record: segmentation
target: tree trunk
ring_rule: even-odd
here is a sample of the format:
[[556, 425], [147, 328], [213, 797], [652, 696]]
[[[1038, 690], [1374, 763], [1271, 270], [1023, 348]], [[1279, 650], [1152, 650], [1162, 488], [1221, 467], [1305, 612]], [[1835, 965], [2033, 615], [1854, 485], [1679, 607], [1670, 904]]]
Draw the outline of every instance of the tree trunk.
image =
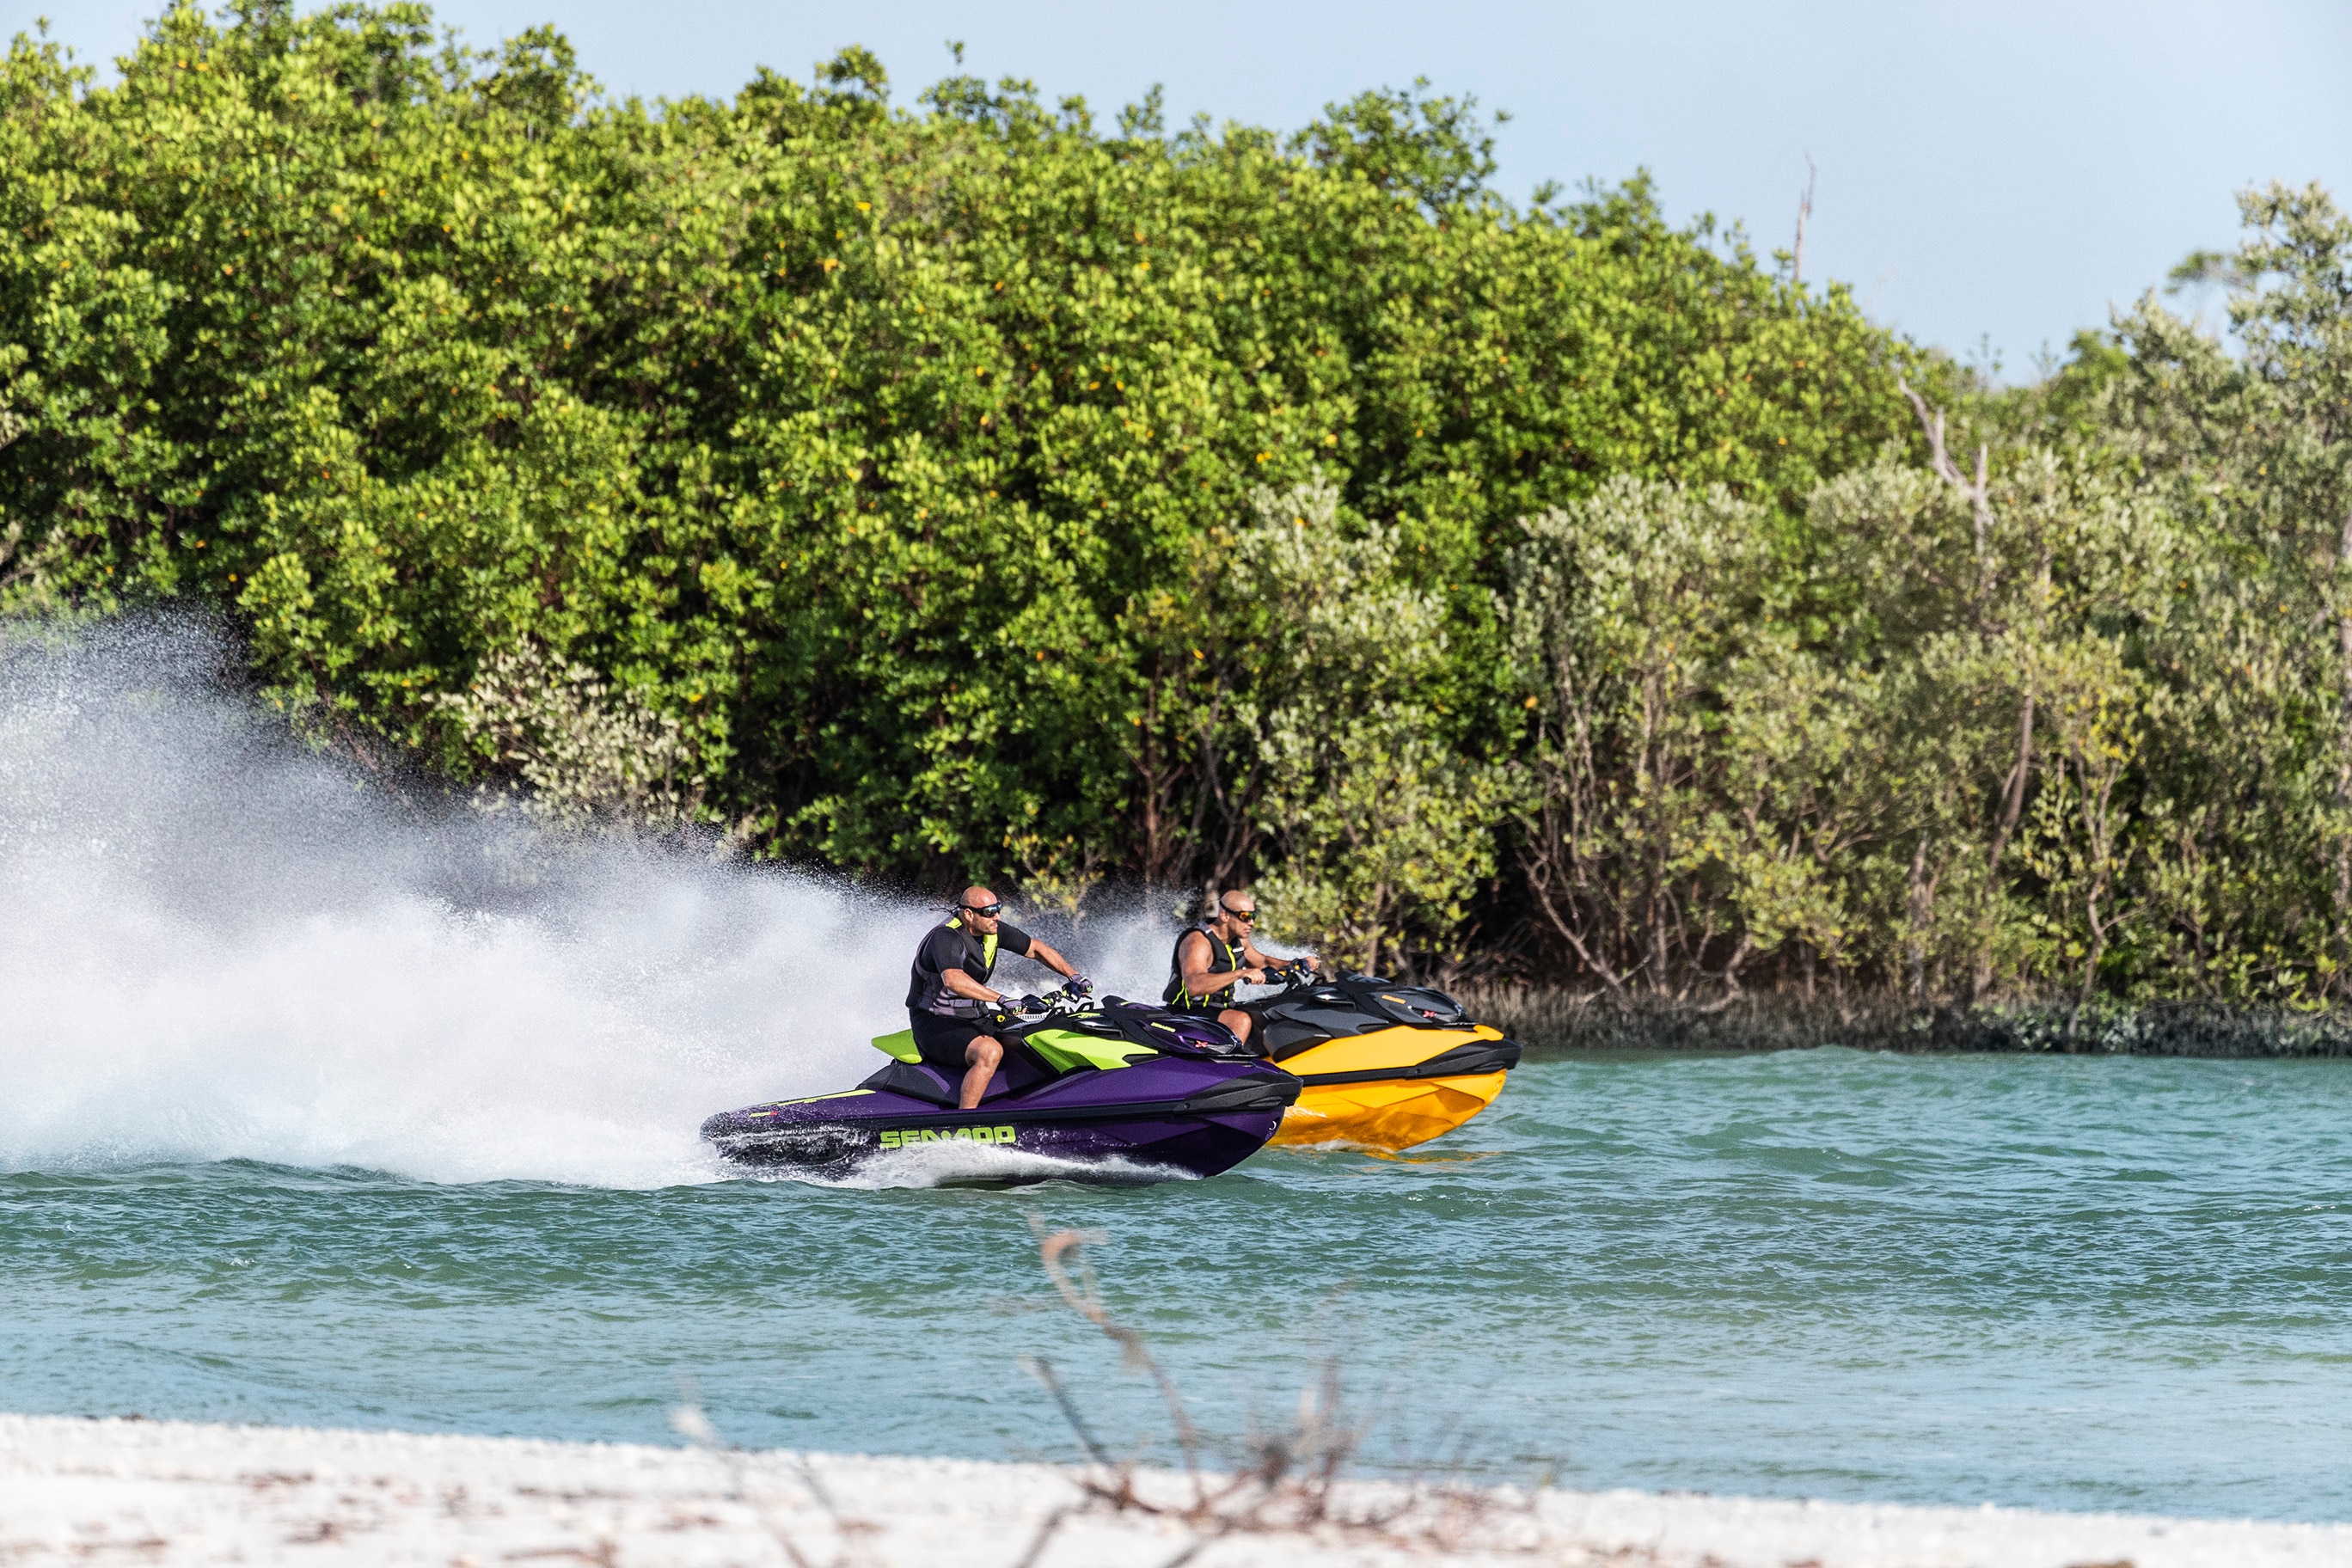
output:
[[[2004, 786], [2002, 805], [1988, 858], [1989, 897], [1999, 900], [1999, 868], [2020, 816], [2029, 778], [2035, 722], [2036, 695], [2030, 683], [2022, 701], [2017, 756]], [[1973, 1008], [1991, 983], [1991, 956], [1990, 945], [1980, 943], [1971, 974], [1967, 1005]]]
[[1161, 739], [1159, 732], [1159, 698], [1162, 673], [1156, 658], [1145, 692], [1144, 710], [1140, 718], [1141, 743], [1137, 760], [1141, 798], [1142, 870], [1147, 886], [1158, 886], [1171, 869], [1166, 811], [1169, 775], [1161, 767]]
[[2339, 658], [2339, 765], [2335, 795], [2338, 816], [2335, 849], [2336, 895], [2335, 927], [2336, 955], [2340, 966], [2352, 962], [2352, 836], [2344, 832], [2343, 816], [2352, 806], [2352, 602], [2347, 602], [2347, 579], [2352, 579], [2352, 510], [2347, 510], [2339, 540], [2336, 590], [2338, 597], [2336, 623]]
[[2071, 1054], [2077, 1047], [2079, 1020], [2095, 986], [2098, 963], [2104, 953], [2105, 924], [2100, 913], [2100, 904], [2113, 879], [2115, 827], [2111, 810], [2116, 771], [2105, 766], [2095, 795], [2091, 786], [2088, 760], [2078, 750], [2074, 763], [2083, 803], [2084, 826], [2092, 858], [2092, 871], [2084, 896], [2086, 927], [2089, 938], [2082, 982], [2070, 1012], [2065, 1033], [2065, 1049]]
[[1909, 973], [1909, 993], [1915, 1001], [1926, 1000], [1926, 947], [1928, 908], [1928, 885], [1926, 869], [1930, 837], [1923, 831], [1919, 837], [1908, 879], [1907, 916], [1909, 927], [1906, 958]]

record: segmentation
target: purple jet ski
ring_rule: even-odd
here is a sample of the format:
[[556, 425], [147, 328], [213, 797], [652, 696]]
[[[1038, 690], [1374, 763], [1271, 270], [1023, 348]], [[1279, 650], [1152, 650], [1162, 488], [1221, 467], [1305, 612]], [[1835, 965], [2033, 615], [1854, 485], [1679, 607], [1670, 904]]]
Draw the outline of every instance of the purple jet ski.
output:
[[909, 1030], [872, 1042], [893, 1060], [856, 1088], [824, 1096], [772, 1102], [712, 1116], [700, 1134], [733, 1163], [839, 1177], [893, 1152], [944, 1142], [987, 1144], [1045, 1157], [1051, 1166], [1008, 1162], [1002, 1176], [976, 1178], [1011, 1183], [1060, 1178], [1131, 1183], [1220, 1173], [1263, 1147], [1301, 1090], [1300, 1079], [1267, 1063], [1213, 1019], [1112, 997], [1088, 1004], [1058, 994], [1049, 1001], [1027, 997], [992, 1020], [992, 1033], [1007, 1046], [1004, 1060], [975, 1110], [957, 1110], [961, 1077], [921, 1062]]

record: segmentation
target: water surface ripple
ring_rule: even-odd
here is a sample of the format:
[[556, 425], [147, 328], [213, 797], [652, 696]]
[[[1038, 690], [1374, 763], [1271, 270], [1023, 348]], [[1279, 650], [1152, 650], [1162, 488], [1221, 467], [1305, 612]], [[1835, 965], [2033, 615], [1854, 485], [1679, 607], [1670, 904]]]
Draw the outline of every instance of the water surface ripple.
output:
[[1897, 1057], [1822, 1050], [1744, 1058], [1536, 1058], [1486, 1117], [1414, 1158], [1268, 1152], [1220, 1180], [1135, 1190], [847, 1190], [744, 1180], [626, 1191], [517, 1182], [450, 1184], [243, 1163], [21, 1171], [0, 1179], [0, 1408], [667, 1441], [667, 1412], [690, 1386], [730, 1437], [748, 1444], [998, 1458], [1072, 1456], [1068, 1431], [1016, 1358], [1050, 1356], [1112, 1442], [1171, 1458], [1148, 1386], [1053, 1298], [1036, 1267], [1030, 1216], [1107, 1233], [1096, 1255], [1108, 1299], [1160, 1346], [1204, 1427], [1225, 1443], [1285, 1415], [1327, 1356], [1375, 1429], [1374, 1459], [1594, 1486], [2331, 1520], [2350, 1517], [2343, 1474], [2352, 1448], [2352, 1066], [2336, 1063]]

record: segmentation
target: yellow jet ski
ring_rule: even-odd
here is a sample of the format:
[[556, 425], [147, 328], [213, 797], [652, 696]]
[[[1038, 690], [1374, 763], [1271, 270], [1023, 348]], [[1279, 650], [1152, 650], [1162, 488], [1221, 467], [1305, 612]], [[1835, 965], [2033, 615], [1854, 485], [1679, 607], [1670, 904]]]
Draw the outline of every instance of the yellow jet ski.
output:
[[1318, 981], [1302, 965], [1292, 969], [1281, 992], [1240, 1005], [1255, 1018], [1252, 1042], [1306, 1085], [1271, 1140], [1276, 1146], [1340, 1144], [1391, 1152], [1408, 1149], [1453, 1131], [1484, 1110], [1502, 1090], [1507, 1071], [1520, 1062], [1522, 1047], [1492, 1027], [1473, 1022], [1455, 1000], [1433, 989], [1396, 984], [1372, 975], [1350, 974]]

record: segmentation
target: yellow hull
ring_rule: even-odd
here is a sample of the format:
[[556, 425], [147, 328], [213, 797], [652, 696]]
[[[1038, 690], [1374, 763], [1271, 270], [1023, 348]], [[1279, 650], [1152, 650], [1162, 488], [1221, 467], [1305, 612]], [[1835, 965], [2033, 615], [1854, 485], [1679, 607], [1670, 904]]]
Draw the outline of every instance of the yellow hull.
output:
[[[1483, 1026], [1457, 1031], [1398, 1027], [1330, 1040], [1279, 1061], [1278, 1065], [1309, 1081], [1296, 1103], [1286, 1110], [1272, 1142], [1279, 1147], [1339, 1144], [1391, 1152], [1408, 1149], [1456, 1129], [1486, 1108], [1501, 1091], [1507, 1073], [1499, 1070], [1437, 1077], [1402, 1076], [1415, 1067], [1464, 1045], [1502, 1039], [1499, 1031]], [[1313, 1079], [1328, 1074], [1357, 1080], [1318, 1084]], [[1396, 1078], [1369, 1076], [1386, 1069], [1398, 1071]]]
[[1388, 1081], [1307, 1089], [1288, 1110], [1271, 1142], [1276, 1146], [1337, 1144], [1393, 1152], [1408, 1149], [1454, 1130], [1485, 1109], [1500, 1093], [1507, 1074], [1499, 1071], [1473, 1077]]

